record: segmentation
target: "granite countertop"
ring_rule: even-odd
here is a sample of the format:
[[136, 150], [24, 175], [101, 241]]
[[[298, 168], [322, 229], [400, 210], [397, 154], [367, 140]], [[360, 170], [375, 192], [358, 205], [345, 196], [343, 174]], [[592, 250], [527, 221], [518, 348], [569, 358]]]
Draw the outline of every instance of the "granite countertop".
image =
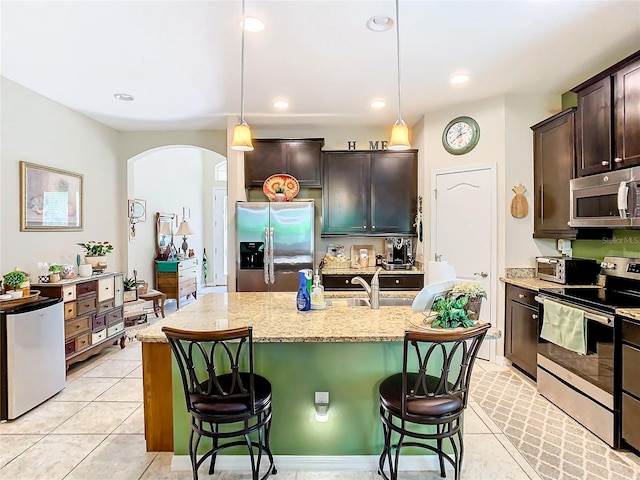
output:
[[620, 308], [616, 309], [616, 314], [623, 316], [625, 316], [636, 320], [640, 320], [640, 308]]
[[[325, 266], [322, 270], [322, 275], [351, 275], [355, 276], [363, 274], [375, 274], [380, 267], [351, 268], [328, 268]], [[415, 275], [424, 274], [424, 270], [414, 267], [410, 270], [381, 270], [379, 275], [397, 275], [410, 274]]]
[[367, 307], [328, 306], [323, 310], [313, 310], [306, 312], [297, 312], [295, 305], [296, 292], [280, 292], [274, 293], [246, 292], [236, 293], [209, 293], [196, 301], [160, 320], [151, 326], [137, 333], [136, 338], [142, 342], [155, 343], [167, 343], [166, 337], [161, 330], [164, 325], [183, 329], [207, 331], [211, 330], [236, 328], [252, 324], [254, 341], [266, 343], [293, 342], [372, 342], [403, 341], [405, 330], [410, 329], [422, 328], [424, 316], [420, 313], [413, 313], [410, 307], [381, 307], [378, 311]]
[[[556, 283], [538, 279], [537, 278], [513, 277], [500, 277], [500, 281], [510, 284], [536, 291], [538, 291], [543, 288], [564, 288], [568, 286]], [[599, 288], [598, 285], [570, 285], [571, 288]]]

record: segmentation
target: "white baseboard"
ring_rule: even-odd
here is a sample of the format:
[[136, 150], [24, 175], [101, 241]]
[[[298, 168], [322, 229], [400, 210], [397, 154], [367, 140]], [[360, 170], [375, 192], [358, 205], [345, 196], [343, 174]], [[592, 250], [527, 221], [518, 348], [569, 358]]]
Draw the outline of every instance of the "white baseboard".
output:
[[[274, 455], [274, 461], [278, 471], [370, 471], [377, 472], [378, 468], [379, 456], [375, 455], [340, 456], [307, 456], [285, 455]], [[399, 471], [439, 471], [438, 456], [434, 455], [403, 455], [400, 460]], [[235, 471], [249, 471], [250, 460], [248, 455], [219, 455], [216, 461], [216, 470]], [[191, 463], [188, 455], [173, 455], [171, 466], [172, 471], [191, 471]], [[445, 462], [447, 471], [452, 467]]]

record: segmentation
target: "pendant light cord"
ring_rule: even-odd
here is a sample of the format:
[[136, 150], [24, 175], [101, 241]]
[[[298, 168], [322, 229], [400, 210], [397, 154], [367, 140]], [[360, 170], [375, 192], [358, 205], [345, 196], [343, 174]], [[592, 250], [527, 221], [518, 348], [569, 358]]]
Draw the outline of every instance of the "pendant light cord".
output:
[[245, 17], [245, 0], [242, 0], [242, 20], [241, 27], [242, 25], [241, 44], [241, 97], [240, 120], [240, 124], [245, 125], [246, 123], [244, 119], [244, 62], [245, 40], [245, 27], [244, 23]]
[[399, 25], [399, 0], [396, 0], [396, 29], [397, 51], [397, 64], [398, 98], [398, 117], [397, 124], [404, 123], [402, 118], [401, 107], [401, 84], [400, 61], [400, 48]]

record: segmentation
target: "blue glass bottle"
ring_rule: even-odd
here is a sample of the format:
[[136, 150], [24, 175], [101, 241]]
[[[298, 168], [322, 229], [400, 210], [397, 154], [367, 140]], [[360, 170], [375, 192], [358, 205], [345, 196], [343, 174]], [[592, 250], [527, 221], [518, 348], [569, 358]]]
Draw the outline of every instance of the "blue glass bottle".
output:
[[310, 293], [308, 289], [307, 278], [305, 270], [301, 270], [297, 273], [299, 274], [299, 289], [296, 298], [296, 303], [298, 311], [309, 311], [311, 307]]

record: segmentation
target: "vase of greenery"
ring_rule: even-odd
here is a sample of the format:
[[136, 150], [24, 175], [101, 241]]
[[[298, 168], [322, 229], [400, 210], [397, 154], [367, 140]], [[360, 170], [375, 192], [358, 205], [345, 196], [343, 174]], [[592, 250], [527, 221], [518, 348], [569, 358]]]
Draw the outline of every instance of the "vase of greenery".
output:
[[469, 319], [467, 307], [468, 298], [463, 295], [458, 297], [448, 296], [437, 299], [432, 306], [432, 310], [436, 312], [436, 316], [431, 323], [431, 328], [440, 328], [444, 329], [457, 328], [467, 328], [475, 326], [475, 322]]
[[275, 193], [274, 197], [274, 201], [278, 202], [282, 202], [286, 201], [286, 190], [284, 186], [274, 187], [274, 193]]
[[477, 282], [468, 282], [464, 283], [459, 283], [453, 287], [449, 295], [455, 297], [466, 296], [468, 300], [466, 307], [469, 312], [468, 316], [470, 320], [478, 320], [483, 298], [487, 298], [486, 290]]

